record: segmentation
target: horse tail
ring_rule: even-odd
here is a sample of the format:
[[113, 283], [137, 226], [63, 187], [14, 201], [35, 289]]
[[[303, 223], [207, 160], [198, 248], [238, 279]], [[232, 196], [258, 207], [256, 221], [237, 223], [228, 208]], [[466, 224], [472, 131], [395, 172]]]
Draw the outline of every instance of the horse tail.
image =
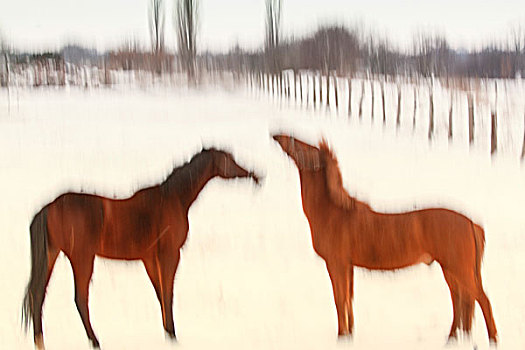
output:
[[475, 274], [478, 285], [481, 285], [481, 263], [483, 258], [485, 243], [485, 238], [484, 231], [482, 227], [472, 222], [475, 245], [476, 252], [475, 253], [476, 259], [475, 270]]
[[30, 228], [31, 252], [31, 273], [29, 282], [27, 286], [22, 308], [22, 321], [26, 331], [35, 313], [35, 300], [42, 300], [45, 293], [47, 274], [48, 258], [47, 254], [48, 244], [47, 209], [43, 208], [40, 212], [36, 214], [31, 223]]

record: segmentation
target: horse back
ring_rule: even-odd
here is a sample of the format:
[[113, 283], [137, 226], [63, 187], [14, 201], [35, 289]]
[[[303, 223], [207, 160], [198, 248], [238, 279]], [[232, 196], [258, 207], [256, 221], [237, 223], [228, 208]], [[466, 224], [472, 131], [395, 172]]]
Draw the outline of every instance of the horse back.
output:
[[311, 225], [314, 242], [314, 249], [326, 260], [337, 256], [341, 259], [349, 261], [355, 265], [371, 269], [390, 270], [402, 268], [423, 262], [429, 264], [436, 259], [441, 263], [450, 263], [459, 256], [470, 261], [474, 261], [476, 253], [472, 221], [462, 214], [446, 209], [430, 209], [392, 214], [374, 212], [367, 205], [361, 206], [357, 205], [355, 210], [345, 210], [335, 207], [330, 209], [328, 217], [317, 225]]
[[141, 258], [158, 247], [157, 243], [164, 246], [181, 247], [185, 242], [189, 226], [186, 213], [184, 211], [180, 202], [172, 200], [164, 200], [154, 190], [138, 193], [134, 196], [126, 200], [118, 200], [104, 199], [102, 202], [104, 210], [105, 220], [104, 229], [98, 254], [104, 257], [122, 259], [136, 259]]
[[188, 226], [187, 217], [177, 201], [163, 201], [154, 190], [137, 192], [134, 196], [127, 199], [112, 199], [88, 194], [70, 193], [64, 194], [48, 205], [49, 214], [48, 219], [50, 242], [70, 257], [78, 254], [91, 255], [99, 255], [106, 258], [132, 260], [142, 258], [160, 245], [180, 248], [184, 243], [187, 236]]
[[477, 260], [480, 253], [482, 254], [483, 248], [479, 248], [478, 237], [484, 243], [484, 236], [483, 229], [466, 216], [457, 212], [446, 209], [428, 209], [415, 212], [415, 215], [419, 217], [420, 225], [419, 235], [424, 245], [425, 250], [429, 252], [441, 265], [448, 265], [457, 264], [457, 260], [460, 259], [469, 264]]
[[89, 252], [93, 250], [100, 239], [100, 237], [104, 223], [104, 213], [102, 203], [102, 197], [87, 194], [75, 193], [67, 193], [60, 196], [48, 205], [48, 227], [50, 239], [50, 243], [62, 250], [69, 255], [76, 251], [82, 250]]

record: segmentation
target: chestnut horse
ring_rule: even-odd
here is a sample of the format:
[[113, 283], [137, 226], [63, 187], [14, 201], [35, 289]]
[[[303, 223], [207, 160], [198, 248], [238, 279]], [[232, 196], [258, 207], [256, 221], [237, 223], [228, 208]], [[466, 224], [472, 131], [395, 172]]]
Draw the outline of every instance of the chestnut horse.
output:
[[430, 265], [434, 260], [440, 264], [450, 290], [453, 309], [453, 320], [448, 340], [456, 338], [458, 326], [468, 334], [471, 330], [475, 300], [479, 303], [484, 316], [490, 341], [497, 342], [497, 332], [490, 303], [483, 289], [480, 271], [484, 247], [484, 230], [462, 214], [445, 209], [428, 209], [396, 214], [387, 214], [375, 212], [366, 204], [350, 196], [343, 187], [341, 174], [335, 156], [323, 140], [317, 148], [286, 135], [274, 135], [274, 139], [294, 162], [299, 170], [303, 210], [309, 222], [314, 250], [325, 260], [332, 284], [338, 319], [338, 332], [340, 336], [352, 334], [353, 322], [352, 298], [353, 294], [353, 266], [374, 270], [395, 270], [423, 262]]
[[175, 169], [162, 184], [140, 190], [128, 199], [118, 200], [89, 194], [67, 193], [60, 196], [37, 213], [30, 225], [32, 270], [23, 305], [23, 317], [27, 329], [32, 317], [35, 345], [43, 349], [42, 310], [46, 288], [59, 252], [63, 252], [70, 260], [74, 277], [76, 305], [88, 337], [94, 347], [99, 348], [99, 343], [90, 323], [88, 304], [89, 285], [93, 270], [95, 256], [113, 259], [132, 260], [142, 260], [160, 303], [164, 329], [170, 337], [176, 339], [172, 310], [174, 278], [180, 258], [180, 249], [186, 241], [189, 227], [188, 212], [190, 207], [209, 180], [217, 176], [226, 179], [248, 177], [259, 183], [259, 179], [255, 174], [244, 169], [237, 164], [230, 153], [209, 148], [197, 154], [187, 163]]

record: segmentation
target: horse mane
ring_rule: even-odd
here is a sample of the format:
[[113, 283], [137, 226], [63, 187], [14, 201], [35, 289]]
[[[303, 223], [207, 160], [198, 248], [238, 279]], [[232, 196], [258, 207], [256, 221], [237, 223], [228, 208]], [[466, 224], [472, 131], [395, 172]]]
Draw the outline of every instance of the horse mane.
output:
[[343, 185], [342, 177], [336, 157], [324, 138], [323, 138], [319, 144], [320, 153], [325, 165], [325, 169], [326, 183], [330, 199], [338, 206], [348, 210], [353, 210], [355, 207], [355, 201], [347, 192]]
[[193, 177], [199, 175], [209, 163], [212, 160], [211, 155], [215, 148], [211, 148], [209, 149], [202, 149], [201, 152], [197, 153], [187, 162], [182, 165], [175, 168], [172, 171], [164, 181], [159, 185], [165, 194], [169, 194], [174, 190], [178, 192], [183, 192], [191, 187], [193, 181]]

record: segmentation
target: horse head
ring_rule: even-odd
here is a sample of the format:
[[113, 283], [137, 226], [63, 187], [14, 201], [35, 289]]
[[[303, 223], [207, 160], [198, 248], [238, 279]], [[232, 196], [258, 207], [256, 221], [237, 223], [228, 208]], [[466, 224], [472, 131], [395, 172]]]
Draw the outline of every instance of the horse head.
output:
[[292, 136], [281, 134], [277, 134], [272, 136], [275, 141], [277, 141], [283, 150], [295, 163], [300, 170], [317, 171], [324, 167], [324, 163], [323, 158], [319, 149], [297, 139]]
[[211, 149], [210, 151], [212, 155], [213, 159], [213, 165], [216, 172], [219, 177], [226, 179], [241, 177], [245, 178], [247, 177], [251, 178], [258, 186], [260, 183], [260, 177], [252, 171], [248, 171], [237, 164], [232, 154], [221, 150]]
[[280, 134], [278, 135], [273, 135], [273, 139], [277, 141], [283, 150], [292, 158], [299, 169], [309, 171], [315, 171], [324, 170], [324, 176], [328, 195], [335, 204], [346, 209], [351, 210], [355, 208], [355, 201], [348, 193], [344, 187], [341, 174], [337, 160], [333, 152], [324, 138], [319, 144], [319, 148], [314, 147], [287, 135]]

